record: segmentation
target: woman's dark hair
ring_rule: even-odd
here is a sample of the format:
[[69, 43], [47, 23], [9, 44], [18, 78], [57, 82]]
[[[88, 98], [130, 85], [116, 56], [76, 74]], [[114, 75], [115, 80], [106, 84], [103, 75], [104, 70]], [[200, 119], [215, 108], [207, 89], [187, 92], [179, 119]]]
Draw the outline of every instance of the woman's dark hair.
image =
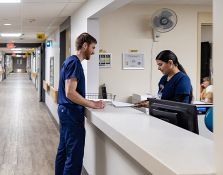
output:
[[76, 50], [80, 50], [85, 42], [86, 43], [89, 45], [93, 43], [97, 44], [97, 41], [94, 37], [87, 33], [83, 33], [79, 35], [76, 40]]
[[[177, 66], [180, 71], [186, 74], [187, 74], [185, 70], [181, 64], [180, 64], [176, 55], [170, 50], [164, 50], [162, 51], [157, 55], [156, 60], [160, 60], [166, 63], [168, 63], [169, 60], [172, 60], [174, 65]], [[189, 100], [191, 102], [193, 97], [192, 86], [191, 87], [191, 88]]]
[[211, 79], [208, 77], [204, 77], [203, 79], [202, 77], [202, 82], [208, 81], [211, 85]]
[[180, 64], [177, 57], [172, 51], [168, 50], [164, 50], [162, 51], [157, 55], [156, 60], [160, 60], [167, 63], [169, 60], [172, 60], [174, 65], [177, 66], [180, 71], [186, 74], [186, 72], [182, 65]]

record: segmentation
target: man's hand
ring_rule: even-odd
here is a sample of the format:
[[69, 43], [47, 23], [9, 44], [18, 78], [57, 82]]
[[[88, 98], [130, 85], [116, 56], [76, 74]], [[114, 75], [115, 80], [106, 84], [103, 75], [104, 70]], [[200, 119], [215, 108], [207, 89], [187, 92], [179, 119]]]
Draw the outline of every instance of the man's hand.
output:
[[77, 79], [75, 78], [70, 78], [72, 79], [67, 79], [65, 82], [65, 87], [66, 97], [70, 100], [75, 103], [83, 106], [92, 108], [97, 109], [103, 109], [105, 107], [105, 103], [102, 100], [98, 101], [88, 100], [83, 97], [76, 91], [77, 85]]
[[105, 102], [101, 100], [99, 101], [95, 101], [91, 100], [91, 106], [90, 107], [94, 109], [103, 109], [105, 106]]

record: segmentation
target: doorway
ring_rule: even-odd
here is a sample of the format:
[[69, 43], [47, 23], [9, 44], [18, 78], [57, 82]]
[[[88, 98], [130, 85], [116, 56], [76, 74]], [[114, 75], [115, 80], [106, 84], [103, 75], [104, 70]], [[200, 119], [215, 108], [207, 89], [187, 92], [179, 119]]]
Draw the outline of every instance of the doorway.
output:
[[[212, 18], [212, 13], [208, 12], [201, 12], [203, 13], [198, 13], [198, 32], [197, 49], [198, 47], [197, 56], [197, 69], [196, 92], [196, 96], [195, 100], [200, 100], [201, 88], [201, 78], [202, 80], [203, 76], [208, 75], [212, 78], [213, 78], [212, 74], [213, 70], [212, 65], [212, 50], [211, 52], [212, 44], [212, 33], [213, 35], [212, 28], [212, 23], [213, 25]], [[207, 57], [203, 59], [203, 55], [207, 55]], [[202, 48], [203, 46], [203, 50]], [[201, 55], [202, 53], [202, 57]]]
[[201, 28], [201, 70], [200, 68], [201, 74], [201, 79], [205, 77], [209, 77], [211, 80], [213, 76], [212, 52], [212, 40], [213, 42], [212, 33], [213, 35], [212, 25], [202, 25]]
[[43, 80], [45, 80], [45, 43], [42, 43], [40, 47], [40, 70], [41, 68], [40, 75], [40, 97], [39, 101], [41, 102], [45, 102], [45, 90], [43, 88]]
[[71, 52], [70, 47], [71, 49], [71, 20], [69, 16], [60, 26], [60, 65], [59, 65], [61, 70], [61, 68], [63, 63], [68, 56], [70, 56]]
[[13, 72], [16, 73], [25, 73], [26, 71], [26, 62], [27, 64], [26, 58], [20, 57], [13, 57]]

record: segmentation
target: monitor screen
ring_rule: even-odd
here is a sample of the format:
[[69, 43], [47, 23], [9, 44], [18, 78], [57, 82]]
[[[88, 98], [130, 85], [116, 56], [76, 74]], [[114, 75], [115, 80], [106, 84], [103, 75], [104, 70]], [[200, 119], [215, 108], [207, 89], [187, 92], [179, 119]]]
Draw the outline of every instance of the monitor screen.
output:
[[195, 133], [197, 134], [199, 133], [198, 128], [197, 109], [195, 105], [184, 103], [171, 101], [148, 98], [149, 102], [149, 114], [153, 116], [158, 118], [175, 125]]

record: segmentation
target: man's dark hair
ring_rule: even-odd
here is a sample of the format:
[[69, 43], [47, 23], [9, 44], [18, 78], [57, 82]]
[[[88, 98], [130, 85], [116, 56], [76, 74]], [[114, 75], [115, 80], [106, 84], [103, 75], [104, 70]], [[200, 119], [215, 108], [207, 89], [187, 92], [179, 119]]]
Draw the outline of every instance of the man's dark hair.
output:
[[76, 40], [76, 50], [80, 50], [85, 42], [86, 43], [89, 45], [93, 43], [97, 44], [97, 41], [94, 37], [87, 33], [83, 33], [79, 35]]

